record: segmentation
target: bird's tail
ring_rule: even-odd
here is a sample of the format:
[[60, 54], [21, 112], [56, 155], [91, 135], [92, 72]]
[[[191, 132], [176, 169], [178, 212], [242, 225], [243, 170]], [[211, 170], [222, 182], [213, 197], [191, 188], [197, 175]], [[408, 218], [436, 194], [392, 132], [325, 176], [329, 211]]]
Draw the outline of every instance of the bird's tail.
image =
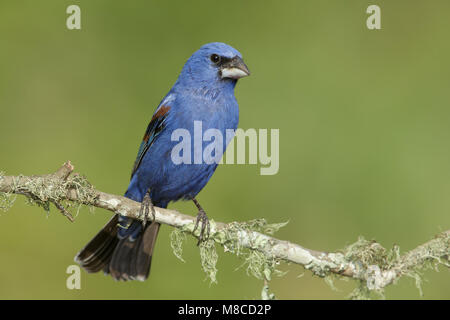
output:
[[144, 281], [149, 275], [153, 251], [160, 225], [161, 224], [155, 222], [149, 223], [143, 228], [141, 222], [133, 219], [127, 228], [131, 233], [126, 233], [123, 237], [121, 230], [121, 226], [124, 219], [116, 214], [85, 247], [75, 256], [75, 261], [81, 265], [87, 272], [94, 273], [103, 270], [106, 274], [110, 274], [115, 280], [137, 280]]

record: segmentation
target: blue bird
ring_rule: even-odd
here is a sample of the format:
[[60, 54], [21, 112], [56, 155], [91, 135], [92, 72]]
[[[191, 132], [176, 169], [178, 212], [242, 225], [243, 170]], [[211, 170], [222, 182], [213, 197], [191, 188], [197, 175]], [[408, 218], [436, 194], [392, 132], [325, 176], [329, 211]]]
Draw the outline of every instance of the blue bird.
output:
[[[217, 42], [204, 45], [187, 60], [176, 82], [160, 103], [153, 115], [145, 133], [134, 164], [129, 185], [124, 196], [141, 203], [141, 213], [147, 218], [150, 211], [154, 215], [154, 206], [165, 208], [170, 202], [180, 200], [192, 200], [198, 209], [195, 229], [201, 224], [199, 243], [209, 235], [209, 222], [205, 212], [196, 199], [197, 194], [201, 191], [210, 179], [217, 167], [217, 161], [207, 161], [202, 157], [204, 148], [210, 143], [202, 139], [201, 148], [193, 143], [187, 145], [192, 146], [186, 155], [186, 159], [202, 159], [201, 161], [179, 162], [173, 160], [173, 151], [179, 142], [172, 137], [176, 130], [181, 129], [195, 137], [195, 123], [200, 123], [203, 132], [212, 129], [220, 132], [223, 139], [221, 146], [214, 158], [220, 159], [229, 141], [227, 132], [237, 129], [239, 114], [238, 104], [234, 95], [234, 89], [238, 79], [249, 75], [250, 73], [239, 52], [229, 45]], [[150, 224], [116, 214], [103, 228], [76, 256], [75, 260], [88, 272], [97, 272], [102, 270], [117, 280], [146, 280], [149, 275], [152, 255], [160, 224], [154, 221]]]

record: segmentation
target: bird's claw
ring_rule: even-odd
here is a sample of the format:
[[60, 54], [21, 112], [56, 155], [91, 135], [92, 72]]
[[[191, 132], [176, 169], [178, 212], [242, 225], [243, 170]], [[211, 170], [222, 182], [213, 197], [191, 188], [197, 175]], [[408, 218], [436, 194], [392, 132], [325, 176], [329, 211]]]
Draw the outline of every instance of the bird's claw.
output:
[[[201, 226], [199, 238], [197, 245], [198, 246], [201, 242], [207, 240], [205, 239], [209, 238], [210, 232], [210, 225], [209, 220], [204, 210], [200, 209], [197, 216], [195, 225], [193, 231], [194, 233], [198, 227], [200, 220], [202, 224]], [[206, 230], [206, 235], [205, 233]]]
[[142, 224], [144, 228], [146, 224], [149, 217], [149, 214], [151, 210], [152, 218], [152, 222], [154, 222], [156, 217], [155, 212], [155, 210], [153, 204], [151, 200], [149, 191], [148, 190], [142, 201], [139, 216], [143, 217]]

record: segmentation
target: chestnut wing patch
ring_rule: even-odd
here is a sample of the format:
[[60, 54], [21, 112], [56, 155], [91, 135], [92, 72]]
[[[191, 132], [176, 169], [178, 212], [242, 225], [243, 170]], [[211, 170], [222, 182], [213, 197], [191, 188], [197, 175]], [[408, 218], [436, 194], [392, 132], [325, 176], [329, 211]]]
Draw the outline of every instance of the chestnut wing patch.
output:
[[149, 148], [153, 143], [158, 135], [164, 128], [164, 123], [170, 109], [170, 106], [165, 105], [161, 105], [157, 110], [153, 116], [150, 122], [144, 135], [143, 140], [140, 146], [137, 157], [134, 164], [132, 172], [131, 177], [135, 174], [141, 163], [144, 156]]

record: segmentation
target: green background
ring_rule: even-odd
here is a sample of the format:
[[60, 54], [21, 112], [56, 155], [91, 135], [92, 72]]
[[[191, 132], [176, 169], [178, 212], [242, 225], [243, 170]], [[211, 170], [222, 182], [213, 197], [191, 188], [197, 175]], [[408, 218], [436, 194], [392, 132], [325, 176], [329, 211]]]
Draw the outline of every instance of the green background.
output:
[[[240, 107], [240, 128], [280, 128], [280, 170], [276, 176], [260, 176], [258, 165], [221, 165], [199, 198], [210, 217], [217, 221], [242, 221], [263, 217], [271, 222], [290, 221], [276, 236], [316, 250], [334, 251], [352, 243], [361, 235], [389, 247], [397, 243], [403, 251], [413, 248], [450, 227], [450, 94], [450, 26], [448, 1], [219, 1], [57, 1], [7, 0], [0, 3], [0, 169], [10, 174], [36, 174], [52, 172], [68, 159], [100, 190], [121, 195], [126, 189], [130, 172], [141, 138], [156, 106], [173, 84], [185, 60], [204, 43], [219, 41], [232, 45], [242, 53], [253, 75], [238, 82], [236, 94]], [[260, 297], [262, 282], [247, 275], [244, 269], [235, 270], [242, 261], [219, 248], [218, 283], [210, 285], [200, 266], [198, 250], [192, 238], [185, 243], [184, 264], [173, 255], [169, 241], [170, 227], [161, 228], [149, 281], [120, 283], [100, 274], [82, 274], [82, 290], [68, 290], [66, 268], [73, 263], [73, 257], [110, 217], [110, 212], [83, 208], [72, 225], [53, 208], [48, 218], [42, 209], [25, 205], [24, 199], [19, 196], [13, 209], [0, 215], [0, 298], [83, 299], [123, 298], [142, 299], [256, 299]], [[281, 299], [345, 299], [357, 283], [351, 281], [335, 281], [338, 291], [334, 291], [321, 279], [295, 265], [282, 265], [288, 274], [271, 282], [271, 290]], [[450, 298], [450, 271], [441, 267], [440, 272], [426, 271], [423, 287], [425, 299]], [[386, 290], [386, 298], [421, 298], [412, 278], [405, 278]], [[370, 3], [381, 6], [382, 30], [369, 31], [366, 27], [366, 9]], [[66, 7], [78, 3], [82, 12], [82, 30], [66, 30]], [[197, 211], [192, 203], [175, 203], [170, 207], [194, 215]]]

